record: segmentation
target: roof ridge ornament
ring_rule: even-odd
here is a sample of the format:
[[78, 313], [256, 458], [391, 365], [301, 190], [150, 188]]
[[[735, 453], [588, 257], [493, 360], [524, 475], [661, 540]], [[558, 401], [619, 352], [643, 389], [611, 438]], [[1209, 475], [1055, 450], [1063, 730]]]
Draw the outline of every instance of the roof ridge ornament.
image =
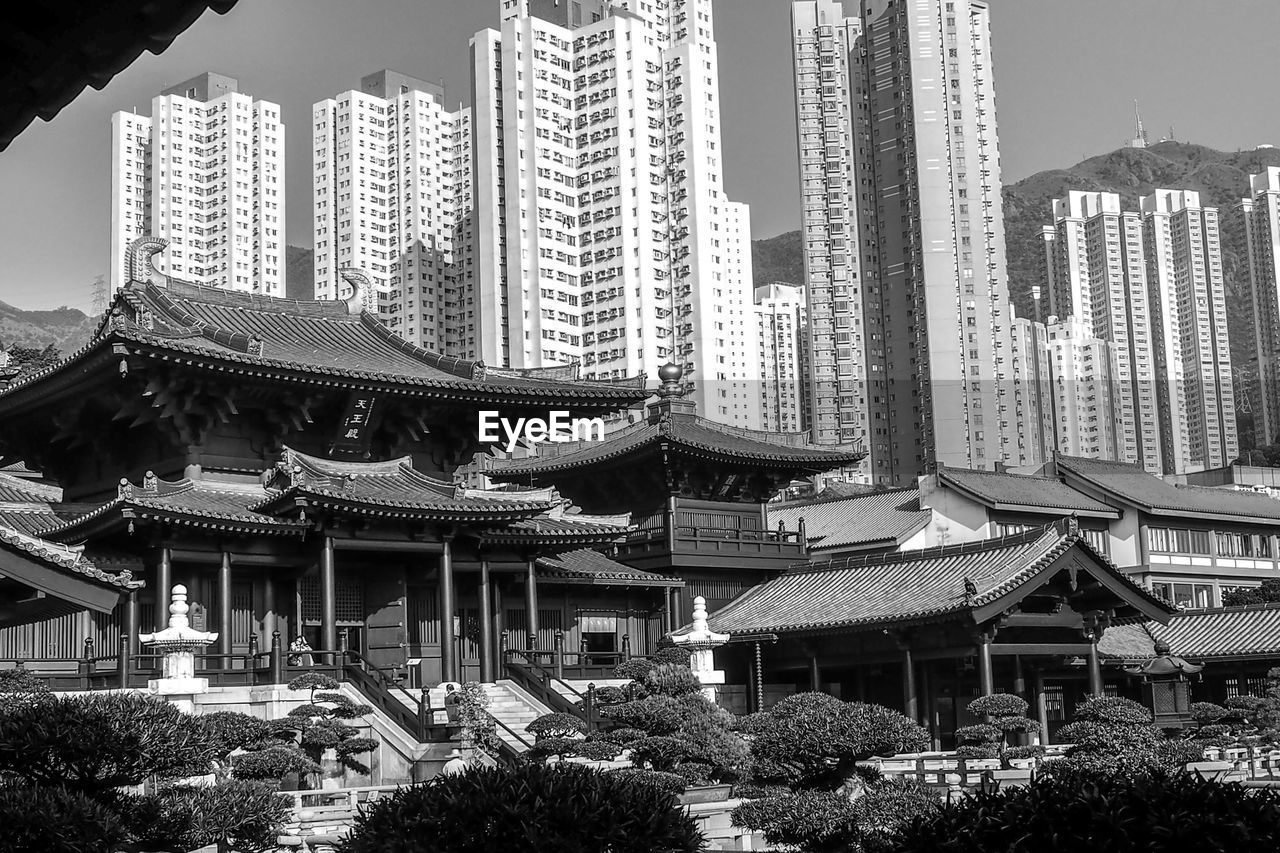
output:
[[132, 500], [134, 497], [134, 488], [132, 483], [126, 478], [122, 477], [118, 485], [117, 496], [117, 500]]
[[141, 283], [147, 283], [162, 287], [168, 287], [171, 278], [157, 270], [154, 264], [154, 256], [165, 250], [169, 244], [168, 240], [151, 235], [144, 235], [132, 241], [126, 250], [126, 271], [130, 280]]
[[338, 275], [352, 287], [352, 293], [345, 301], [348, 315], [360, 315], [367, 307], [367, 303], [372, 297], [374, 289], [367, 275], [360, 269], [356, 267], [343, 267], [338, 269]]
[[682, 381], [683, 373], [683, 367], [672, 362], [668, 362], [659, 368], [658, 373], [660, 383], [657, 393], [659, 397], [683, 397], [687, 389]]

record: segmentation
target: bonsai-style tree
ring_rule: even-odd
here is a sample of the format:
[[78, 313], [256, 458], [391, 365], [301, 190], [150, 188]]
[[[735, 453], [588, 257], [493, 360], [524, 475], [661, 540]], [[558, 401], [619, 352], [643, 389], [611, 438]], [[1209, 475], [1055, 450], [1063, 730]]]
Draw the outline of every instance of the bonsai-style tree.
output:
[[574, 764], [526, 764], [511, 768], [475, 768], [464, 774], [438, 777], [427, 784], [401, 788], [390, 797], [378, 801], [357, 816], [350, 837], [341, 845], [344, 853], [486, 853], [493, 850], [552, 851], [559, 853], [595, 853], [606, 848], [613, 853], [693, 853], [704, 849], [705, 840], [693, 819], [681, 810], [672, 794], [649, 782], [623, 772], [602, 772]]
[[344, 721], [359, 718], [373, 711], [370, 706], [358, 704], [337, 691], [339, 683], [329, 676], [321, 673], [306, 673], [296, 678], [287, 685], [290, 690], [309, 690], [309, 701], [293, 709], [284, 720], [278, 721], [277, 733], [290, 733], [312, 763], [319, 765], [326, 750], [333, 749], [337, 760], [344, 766], [365, 775], [370, 768], [355, 757], [370, 752], [378, 746], [376, 740], [361, 736], [360, 730]]
[[38, 785], [61, 787], [95, 796], [126, 786], [139, 785], [150, 776], [173, 779], [209, 773], [220, 746], [217, 738], [193, 716], [155, 698], [135, 694], [111, 693], [94, 695], [55, 696], [9, 708], [0, 714], [0, 778]]
[[1238, 696], [1227, 700], [1227, 707], [1233, 716], [1242, 722], [1260, 742], [1271, 744], [1280, 743], [1280, 668], [1272, 668], [1267, 672], [1264, 696]]
[[1020, 697], [1012, 694], [992, 694], [973, 700], [968, 706], [968, 710], [972, 715], [989, 718], [989, 722], [959, 728], [955, 734], [958, 742], [957, 755], [974, 758], [999, 758], [1003, 768], [1008, 769], [1012, 759], [1044, 754], [1044, 748], [1037, 746], [1010, 746], [1009, 735], [1040, 732], [1038, 721], [1025, 717], [1029, 704]]
[[750, 734], [755, 782], [787, 786], [763, 791], [763, 796], [739, 806], [733, 813], [734, 824], [762, 831], [770, 843], [792, 845], [806, 851], [843, 851], [896, 828], [899, 824], [938, 805], [920, 785], [875, 781], [869, 786], [852, 786], [860, 795], [852, 796], [846, 787], [852, 777], [862, 777], [856, 763], [870, 758], [923, 750], [929, 742], [927, 731], [902, 714], [879, 705], [845, 702], [823, 693], [801, 693], [786, 698], [769, 710], [751, 715], [742, 726]]
[[1067, 752], [1066, 760], [1046, 765], [1051, 770], [1082, 770], [1103, 773], [1142, 774], [1154, 769], [1178, 769], [1200, 758], [1202, 749], [1191, 742], [1179, 739], [1170, 739], [1154, 724], [1151, 711], [1138, 702], [1123, 697], [1091, 696], [1076, 707], [1073, 721], [1060, 730], [1058, 739], [1074, 745]]
[[545, 760], [553, 756], [562, 760], [566, 757], [578, 754], [577, 750], [580, 744], [584, 743], [583, 736], [586, 731], [586, 725], [580, 718], [572, 714], [557, 712], [553, 712], [538, 717], [526, 726], [526, 731], [535, 736], [535, 742], [528, 754], [528, 758]]

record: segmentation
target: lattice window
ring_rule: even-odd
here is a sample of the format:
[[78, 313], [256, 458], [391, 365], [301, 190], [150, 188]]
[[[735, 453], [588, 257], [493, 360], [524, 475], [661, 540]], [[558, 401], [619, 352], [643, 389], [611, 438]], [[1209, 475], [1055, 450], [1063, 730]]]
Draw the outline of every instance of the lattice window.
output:
[[438, 601], [435, 588], [417, 587], [410, 587], [407, 596], [408, 630], [410, 644], [439, 644]]
[[1045, 686], [1044, 695], [1047, 719], [1051, 721], [1062, 721], [1066, 719], [1066, 707], [1064, 689], [1061, 685], [1055, 686]]
[[236, 645], [248, 645], [251, 634], [255, 632], [253, 605], [253, 591], [250, 583], [234, 584], [232, 592], [232, 642]]
[[[364, 594], [363, 581], [356, 579], [338, 578], [336, 582], [335, 600], [336, 617], [339, 622], [354, 622], [363, 623], [365, 619]], [[302, 577], [299, 584], [303, 620], [319, 620], [321, 616], [319, 581], [318, 577]]]

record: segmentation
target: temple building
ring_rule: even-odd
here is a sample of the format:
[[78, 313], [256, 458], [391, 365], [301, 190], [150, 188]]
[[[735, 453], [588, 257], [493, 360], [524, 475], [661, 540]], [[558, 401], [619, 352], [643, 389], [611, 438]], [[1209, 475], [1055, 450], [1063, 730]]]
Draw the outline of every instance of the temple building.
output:
[[[1278, 503], [1257, 495], [1175, 487], [1130, 466], [1061, 457], [1036, 477], [942, 468], [911, 487], [808, 503], [774, 502], [795, 481], [860, 463], [863, 448], [811, 445], [803, 434], [759, 432], [717, 424], [698, 415], [679, 366], [663, 366], [655, 390], [636, 380], [580, 381], [573, 365], [515, 370], [442, 356], [404, 341], [363, 307], [364, 276], [348, 269], [346, 299], [297, 301], [196, 286], [159, 274], [149, 260], [165, 244], [143, 238], [133, 245], [129, 278], [87, 344], [57, 364], [0, 387], [0, 467], [25, 476], [0, 475], [0, 660], [20, 661], [67, 689], [145, 685], [157, 666], [138, 638], [164, 626], [174, 586], [185, 586], [192, 630], [218, 633], [215, 645], [196, 658], [198, 674], [216, 686], [280, 684], [312, 664], [340, 676], [413, 744], [445, 739], [421, 704], [444, 682], [477, 681], [515, 696], [526, 709], [581, 712], [574, 698], [630, 655], [649, 655], [663, 636], [684, 637], [695, 617], [730, 640], [715, 652], [719, 702], [737, 713], [762, 708], [790, 692], [812, 688], [901, 708], [928, 725], [938, 746], [949, 746], [970, 698], [997, 690], [1024, 693], [1052, 736], [1066, 709], [1086, 693], [1135, 692], [1131, 676], [1166, 645], [1187, 660], [1212, 659], [1204, 680], [1212, 694], [1251, 689], [1268, 654], [1275, 658], [1275, 608], [1248, 610], [1250, 649], [1223, 639], [1242, 618], [1236, 611], [1181, 613], [1173, 601], [1183, 580], [1229, 569], [1246, 584], [1274, 569]], [[480, 418], [546, 419], [553, 414], [632, 421], [609, 434], [527, 440], [526, 457], [488, 455]], [[470, 488], [461, 480], [479, 453], [488, 488]], [[507, 753], [522, 749], [520, 734], [499, 718]], [[302, 637], [310, 654], [285, 661], [282, 649]], [[1209, 562], [1178, 552], [1209, 542]], [[408, 778], [383, 758], [379, 779]]]

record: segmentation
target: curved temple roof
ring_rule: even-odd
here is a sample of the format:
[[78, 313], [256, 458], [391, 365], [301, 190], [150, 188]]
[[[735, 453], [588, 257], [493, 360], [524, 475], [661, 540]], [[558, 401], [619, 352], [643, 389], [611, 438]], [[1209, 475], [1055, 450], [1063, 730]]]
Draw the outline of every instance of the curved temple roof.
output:
[[94, 355], [121, 343], [132, 353], [210, 368], [226, 373], [291, 380], [295, 382], [394, 391], [400, 394], [447, 397], [470, 402], [504, 401], [517, 404], [617, 411], [645, 398], [642, 378], [615, 383], [563, 379], [571, 370], [489, 370], [485, 365], [432, 353], [402, 339], [372, 315], [344, 301], [301, 301], [242, 293], [169, 280], [153, 272], [151, 282], [132, 281], [123, 288], [90, 341], [62, 362], [25, 378], [0, 392], [0, 403]]

